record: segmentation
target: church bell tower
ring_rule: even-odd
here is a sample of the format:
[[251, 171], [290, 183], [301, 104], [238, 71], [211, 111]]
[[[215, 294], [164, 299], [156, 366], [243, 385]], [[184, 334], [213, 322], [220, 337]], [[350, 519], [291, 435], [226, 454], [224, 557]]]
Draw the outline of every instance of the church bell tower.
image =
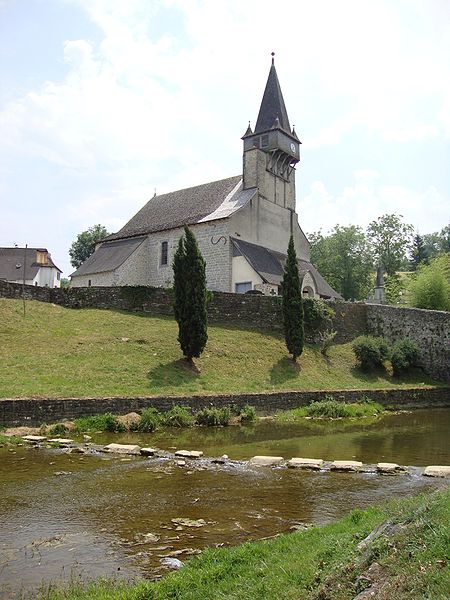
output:
[[295, 165], [300, 161], [300, 141], [290, 124], [274, 63], [274, 53], [272, 53], [272, 61], [254, 132], [249, 125], [242, 139], [244, 143], [243, 171], [244, 189], [251, 187], [257, 187], [261, 196], [288, 209], [295, 210]]

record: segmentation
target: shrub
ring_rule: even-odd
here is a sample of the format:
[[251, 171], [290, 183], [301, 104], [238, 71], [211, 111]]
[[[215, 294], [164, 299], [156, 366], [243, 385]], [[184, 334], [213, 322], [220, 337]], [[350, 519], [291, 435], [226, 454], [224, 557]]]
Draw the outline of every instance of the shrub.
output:
[[110, 413], [106, 413], [104, 414], [87, 417], [82, 417], [75, 420], [75, 427], [78, 432], [100, 431], [115, 432], [125, 432], [125, 426], [117, 421], [116, 417]]
[[407, 338], [399, 340], [395, 343], [392, 352], [391, 361], [394, 375], [398, 376], [407, 371], [412, 367], [417, 366], [420, 355], [419, 348], [415, 342]]
[[346, 405], [335, 400], [331, 397], [327, 396], [325, 400], [312, 403], [306, 407], [306, 412], [307, 416], [313, 417], [317, 417], [340, 418], [348, 416], [348, 413]]
[[177, 405], [174, 405], [171, 410], [161, 415], [161, 421], [164, 426], [173, 427], [187, 427], [192, 426], [194, 422], [194, 418], [190, 411], [189, 407]]
[[256, 418], [256, 411], [254, 407], [249, 405], [245, 405], [240, 414], [241, 420], [241, 422], [250, 423], [250, 422], [254, 422]]
[[415, 279], [410, 284], [412, 306], [419, 308], [450, 311], [450, 254], [443, 254], [430, 261], [430, 265], [421, 265], [417, 270]]
[[141, 419], [138, 425], [137, 429], [142, 432], [152, 433], [158, 426], [161, 422], [162, 417], [158, 410], [152, 407], [143, 410], [141, 414]]
[[49, 428], [48, 433], [52, 436], [56, 436], [63, 435], [67, 433], [68, 429], [63, 423], [57, 423]]
[[320, 350], [322, 355], [327, 356], [330, 349], [337, 334], [337, 331], [328, 330], [320, 334], [320, 345], [321, 349]]
[[383, 367], [383, 363], [389, 356], [389, 349], [387, 344], [383, 338], [368, 335], [370, 336], [359, 336], [354, 342], [352, 346], [354, 352], [362, 370], [367, 371], [371, 371], [377, 368]]
[[210, 407], [212, 408], [205, 408], [197, 412], [195, 418], [197, 425], [214, 426], [227, 426], [231, 418], [231, 412], [228, 407], [220, 408]]
[[334, 312], [323, 300], [310, 298], [303, 298], [304, 322], [305, 335], [309, 338], [317, 336], [317, 334], [325, 331], [331, 327], [332, 319], [334, 315]]

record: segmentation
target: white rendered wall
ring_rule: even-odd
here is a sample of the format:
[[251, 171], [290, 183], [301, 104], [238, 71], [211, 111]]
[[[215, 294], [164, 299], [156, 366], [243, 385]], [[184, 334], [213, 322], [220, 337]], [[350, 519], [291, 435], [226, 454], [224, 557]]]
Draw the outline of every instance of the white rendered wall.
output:
[[236, 283], [252, 282], [252, 289], [255, 289], [255, 285], [264, 283], [262, 279], [254, 269], [253, 269], [244, 256], [236, 256], [232, 258], [232, 286], [231, 291], [235, 292]]

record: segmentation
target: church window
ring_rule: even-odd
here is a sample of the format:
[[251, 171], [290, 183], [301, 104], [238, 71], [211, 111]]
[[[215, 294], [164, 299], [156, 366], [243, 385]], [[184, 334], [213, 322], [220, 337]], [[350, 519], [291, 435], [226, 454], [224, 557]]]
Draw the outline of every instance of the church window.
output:
[[264, 148], [268, 146], [269, 140], [268, 134], [264, 134], [266, 135], [262, 135], [260, 139], [261, 147], [262, 148]]
[[161, 243], [161, 266], [166, 266], [168, 263], [168, 243], [169, 242], [165, 241]]

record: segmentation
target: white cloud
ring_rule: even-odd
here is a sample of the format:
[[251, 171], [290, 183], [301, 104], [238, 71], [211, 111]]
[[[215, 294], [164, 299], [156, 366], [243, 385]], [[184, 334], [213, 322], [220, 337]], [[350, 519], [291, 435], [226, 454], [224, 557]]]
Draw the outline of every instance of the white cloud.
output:
[[324, 233], [329, 231], [337, 224], [345, 226], [350, 225], [358, 225], [364, 228], [372, 221], [387, 213], [395, 213], [403, 216], [405, 222], [413, 224], [421, 233], [429, 233], [442, 227], [449, 221], [449, 197], [444, 197], [435, 187], [431, 186], [421, 192], [399, 185], [383, 185], [379, 183], [379, 174], [374, 171], [359, 171], [354, 173], [354, 181], [351, 185], [345, 186], [341, 192], [335, 195], [330, 193], [322, 181], [313, 182], [303, 201], [297, 203], [297, 210], [300, 215], [301, 224], [304, 231], [310, 233], [321, 229]]
[[[4, 181], [0, 196], [13, 206], [15, 195], [27, 196], [22, 185], [23, 164], [42, 165], [42, 182], [29, 184], [32, 192], [40, 192], [49, 212], [38, 225], [44, 238], [58, 230], [63, 237], [58, 219], [65, 218], [66, 249], [79, 229], [99, 221], [117, 229], [152, 195], [155, 185], [160, 193], [240, 172], [240, 139], [249, 118], [255, 122], [272, 50], [276, 51], [276, 63], [288, 110], [300, 136], [306, 135], [305, 149], [347, 144], [349, 133], [358, 128], [391, 145], [408, 141], [425, 143], [450, 135], [450, 67], [448, 3], [399, 0], [394, 4], [388, 0], [307, 1], [287, 0], [279, 10], [268, 0], [151, 0], [65, 0], [69, 18], [71, 7], [80, 7], [99, 30], [97, 37], [79, 32], [77, 39], [61, 40], [61, 53], [53, 58], [66, 66], [64, 77], [36, 84], [0, 109], [0, 164]], [[360, 172], [337, 194], [330, 194], [322, 181], [314, 182], [299, 209], [304, 230], [328, 228], [347, 219], [363, 224], [385, 212], [408, 209], [411, 222], [424, 223], [443, 218], [443, 195], [437, 190], [414, 191], [399, 180], [397, 189], [384, 186], [382, 174]], [[344, 145], [347, 157], [358, 156], [358, 148]], [[52, 7], [42, 0], [43, 11]], [[427, 211], [420, 209], [420, 203], [427, 203]]]

